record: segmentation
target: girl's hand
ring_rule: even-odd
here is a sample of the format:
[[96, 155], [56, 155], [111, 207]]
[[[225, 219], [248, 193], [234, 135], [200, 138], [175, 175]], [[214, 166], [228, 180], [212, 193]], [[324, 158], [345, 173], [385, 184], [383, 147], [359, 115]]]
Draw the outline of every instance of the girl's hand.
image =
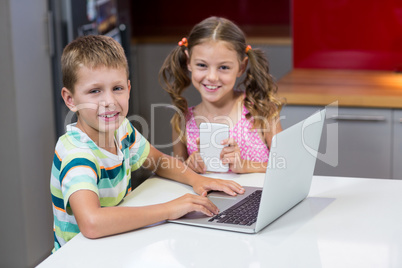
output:
[[233, 138], [231, 138], [222, 141], [222, 145], [226, 145], [225, 146], [222, 150], [220, 155], [220, 159], [221, 159], [223, 164], [229, 164], [229, 167], [232, 172], [237, 173], [244, 173], [244, 168], [246, 168], [242, 165], [244, 164], [241, 158], [240, 151], [240, 149], [237, 143]]
[[204, 174], [206, 171], [206, 167], [204, 162], [200, 154], [200, 148], [199, 150], [200, 144], [200, 140], [198, 137], [196, 141], [197, 143], [198, 150], [190, 155], [184, 163], [194, 171], [198, 173]]
[[206, 196], [206, 194], [201, 196], [196, 195], [192, 194], [185, 194], [185, 195], [164, 204], [166, 208], [167, 214], [167, 219], [171, 220], [179, 218], [190, 212], [197, 211], [202, 213], [210, 217], [219, 213], [218, 209]]
[[228, 195], [235, 196], [238, 194], [243, 194], [245, 191], [243, 187], [239, 184], [236, 182], [229, 180], [225, 180], [212, 178], [201, 176], [195, 180], [195, 182], [192, 186], [194, 191], [198, 194], [202, 196], [206, 196], [209, 191], [221, 191], [227, 193]]

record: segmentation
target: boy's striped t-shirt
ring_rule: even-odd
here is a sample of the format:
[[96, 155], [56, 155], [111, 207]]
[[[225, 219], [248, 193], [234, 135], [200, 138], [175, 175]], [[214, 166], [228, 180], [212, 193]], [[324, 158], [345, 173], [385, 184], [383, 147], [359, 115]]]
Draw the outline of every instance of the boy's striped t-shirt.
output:
[[75, 192], [81, 190], [91, 190], [98, 195], [102, 207], [116, 206], [131, 190], [131, 172], [139, 168], [144, 162], [149, 153], [150, 147], [149, 143], [131, 124], [126, 118], [115, 134], [115, 140], [118, 150], [118, 155], [112, 154], [105, 150], [100, 148], [83, 132], [75, 126], [75, 124], [68, 125], [66, 134], [60, 137], [56, 145], [51, 175], [51, 181], [50, 185], [53, 205], [54, 225], [54, 246], [53, 253], [80, 232], [75, 218], [71, 210], [69, 203], [69, 197]]

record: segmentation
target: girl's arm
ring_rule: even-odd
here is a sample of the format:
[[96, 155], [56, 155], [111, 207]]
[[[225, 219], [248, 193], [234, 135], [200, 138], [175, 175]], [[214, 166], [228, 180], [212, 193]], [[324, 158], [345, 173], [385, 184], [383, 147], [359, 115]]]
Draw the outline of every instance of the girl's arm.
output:
[[[225, 147], [222, 151], [220, 156], [223, 163], [229, 164], [231, 171], [237, 173], [265, 173], [268, 163], [269, 162], [257, 162], [249, 160], [243, 159], [240, 156], [240, 149], [237, 144], [233, 139], [229, 139], [224, 143], [230, 145], [229, 147]], [[272, 137], [276, 134], [282, 131], [282, 128], [279, 119], [273, 119], [270, 123], [264, 134], [265, 141], [269, 148], [271, 148]]]
[[267, 143], [269, 150], [271, 147], [272, 139], [275, 134], [279, 133], [283, 130], [281, 126], [280, 119], [278, 118], [274, 118], [270, 123], [269, 127], [265, 133], [264, 138], [265, 136], [266, 145]]
[[222, 159], [222, 163], [228, 164], [231, 171], [235, 173], [265, 173], [267, 166], [268, 162], [257, 162], [241, 158], [240, 149], [238, 145], [232, 137], [223, 143], [231, 146], [225, 146], [222, 150], [220, 157]]
[[173, 156], [183, 161], [185, 161], [188, 157], [187, 149], [186, 146], [181, 140], [178, 133], [173, 129], [172, 128], [172, 132], [173, 150]]

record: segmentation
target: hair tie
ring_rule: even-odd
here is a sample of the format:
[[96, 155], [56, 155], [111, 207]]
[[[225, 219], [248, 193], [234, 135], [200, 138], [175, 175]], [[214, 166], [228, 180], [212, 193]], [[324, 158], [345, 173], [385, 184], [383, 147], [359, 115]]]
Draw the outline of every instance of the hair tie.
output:
[[249, 50], [253, 49], [252, 48], [251, 45], [247, 45], [246, 50], [245, 48], [245, 53], [248, 54]]
[[185, 38], [182, 38], [182, 40], [178, 42], [179, 47], [180, 46], [183, 46], [187, 47], [188, 45], [188, 43], [187, 38], [183, 37]]

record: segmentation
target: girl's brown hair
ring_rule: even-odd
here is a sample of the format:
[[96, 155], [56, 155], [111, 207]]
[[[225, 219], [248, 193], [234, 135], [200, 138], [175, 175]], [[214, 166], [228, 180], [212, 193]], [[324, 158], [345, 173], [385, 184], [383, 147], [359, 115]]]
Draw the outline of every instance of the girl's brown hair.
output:
[[[272, 77], [269, 72], [269, 67], [268, 62], [263, 51], [259, 49], [246, 49], [247, 46], [244, 34], [240, 28], [232, 22], [224, 18], [214, 17], [210, 17], [197, 24], [191, 31], [187, 39], [187, 46], [178, 46], [174, 48], [165, 60], [159, 72], [159, 80], [164, 89], [168, 92], [174, 104], [186, 118], [188, 114], [188, 106], [187, 101], [182, 95], [183, 91], [190, 86], [191, 81], [190, 74], [187, 67], [187, 57], [184, 50], [188, 49], [188, 54], [190, 59], [193, 47], [209, 40], [224, 41], [232, 45], [232, 48], [237, 52], [239, 63], [248, 55], [249, 61], [249, 67], [246, 72], [245, 78], [239, 85], [245, 93], [244, 104], [249, 112], [249, 117], [253, 118], [253, 124], [254, 128], [265, 128], [268, 120], [278, 117], [283, 103], [276, 97], [277, 87]], [[185, 122], [179, 112], [176, 112], [172, 119], [171, 124], [177, 133], [184, 133], [180, 131], [185, 129]], [[185, 141], [184, 134], [182, 140]]]

